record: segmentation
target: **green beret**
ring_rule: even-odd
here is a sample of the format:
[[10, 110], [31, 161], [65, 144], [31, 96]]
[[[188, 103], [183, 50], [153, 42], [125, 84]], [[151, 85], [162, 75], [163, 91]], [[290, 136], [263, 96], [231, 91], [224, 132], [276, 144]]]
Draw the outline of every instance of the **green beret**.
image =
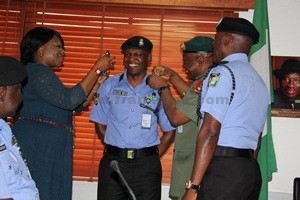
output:
[[148, 52], [152, 52], [151, 51], [153, 47], [153, 46], [152, 42], [148, 39], [142, 36], [135, 36], [128, 39], [121, 45], [121, 49], [124, 50], [130, 48], [139, 49], [144, 50]]
[[183, 52], [187, 53], [190, 52], [197, 52], [201, 51], [208, 52], [212, 52], [212, 45], [214, 41], [212, 38], [204, 36], [197, 36], [189, 40], [184, 42]]
[[0, 84], [1, 86], [5, 86], [14, 85], [22, 82], [26, 77], [26, 71], [25, 67], [21, 62], [16, 59], [12, 57], [6, 56], [0, 56]]
[[252, 39], [253, 43], [253, 44], [257, 44], [259, 40], [260, 35], [259, 33], [253, 24], [247, 20], [243, 18], [234, 18], [224, 17], [219, 23], [216, 29], [218, 33], [219, 32], [226, 32], [233, 33], [246, 36]]

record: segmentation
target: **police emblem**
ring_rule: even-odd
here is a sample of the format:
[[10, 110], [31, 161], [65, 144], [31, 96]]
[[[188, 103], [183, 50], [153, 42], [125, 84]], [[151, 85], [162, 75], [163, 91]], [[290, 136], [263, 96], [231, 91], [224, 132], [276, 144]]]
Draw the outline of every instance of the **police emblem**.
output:
[[145, 40], [141, 39], [139, 41], [139, 46], [144, 46], [144, 41]]
[[220, 75], [222, 74], [218, 73], [211, 73], [209, 79], [209, 87], [216, 87], [220, 78]]

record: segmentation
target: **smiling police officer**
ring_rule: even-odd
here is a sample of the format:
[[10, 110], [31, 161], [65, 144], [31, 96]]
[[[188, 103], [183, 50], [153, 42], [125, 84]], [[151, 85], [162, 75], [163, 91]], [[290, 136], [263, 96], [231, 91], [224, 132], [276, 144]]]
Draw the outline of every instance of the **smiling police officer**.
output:
[[[162, 171], [160, 158], [174, 140], [175, 131], [168, 120], [161, 103], [159, 93], [163, 93], [163, 89], [158, 91], [150, 88], [146, 83], [148, 75], [147, 70], [151, 63], [153, 43], [148, 39], [141, 36], [135, 36], [125, 41], [121, 47], [123, 55], [123, 63], [126, 69], [123, 74], [116, 75], [106, 80], [100, 88], [98, 92], [99, 96], [99, 101], [93, 108], [90, 117], [92, 121], [96, 122], [96, 130], [100, 138], [106, 144], [104, 156], [101, 160], [99, 167], [98, 192], [98, 200], [128, 200], [129, 194], [116, 172], [110, 167], [110, 163], [114, 160], [118, 161], [120, 169], [137, 199], [150, 200], [161, 200], [161, 185]], [[159, 139], [158, 126], [158, 122], [164, 134]], [[168, 85], [164, 85], [164, 89], [168, 89]]]

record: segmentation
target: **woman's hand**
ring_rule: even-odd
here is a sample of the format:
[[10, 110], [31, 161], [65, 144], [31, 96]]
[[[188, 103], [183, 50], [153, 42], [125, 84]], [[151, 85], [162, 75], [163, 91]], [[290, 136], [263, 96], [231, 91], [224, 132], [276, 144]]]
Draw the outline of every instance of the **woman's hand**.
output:
[[105, 55], [101, 57], [95, 62], [94, 67], [98, 69], [102, 72], [106, 72], [107, 71], [114, 66], [115, 62], [115, 58], [114, 56], [110, 57], [112, 56], [105, 54], [107, 55]]

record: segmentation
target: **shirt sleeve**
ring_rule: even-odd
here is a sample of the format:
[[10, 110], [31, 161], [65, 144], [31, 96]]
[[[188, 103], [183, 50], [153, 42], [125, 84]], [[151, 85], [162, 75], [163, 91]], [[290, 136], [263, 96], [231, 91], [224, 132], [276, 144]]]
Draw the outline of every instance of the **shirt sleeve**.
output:
[[223, 122], [229, 106], [230, 98], [232, 90], [232, 78], [229, 71], [224, 67], [217, 67], [212, 70], [209, 75], [207, 79], [204, 81], [203, 86], [201, 98], [201, 112], [205, 112], [208, 113], [221, 123]]
[[161, 106], [159, 112], [159, 123], [161, 128], [163, 132], [174, 130], [177, 128], [173, 127], [168, 119], [166, 113], [165, 115], [164, 109], [162, 104], [161, 102]]
[[105, 125], [107, 125], [109, 117], [110, 108], [109, 97], [109, 91], [110, 93], [109, 86], [109, 80], [106, 80], [100, 87], [97, 92], [93, 107], [91, 111], [90, 118], [91, 121]]
[[36, 93], [40, 98], [52, 105], [63, 109], [70, 110], [74, 110], [80, 106], [86, 99], [86, 96], [83, 89], [80, 84], [78, 84], [71, 88], [67, 88], [53, 71], [53, 70], [48, 67], [41, 65], [37, 65], [39, 66], [35, 66], [33, 71], [29, 71], [29, 82], [30, 86]]
[[198, 99], [199, 94], [194, 92], [190, 90], [183, 96], [182, 100], [176, 102], [176, 108], [190, 118], [193, 122], [197, 123], [198, 117], [196, 111], [197, 107]]

